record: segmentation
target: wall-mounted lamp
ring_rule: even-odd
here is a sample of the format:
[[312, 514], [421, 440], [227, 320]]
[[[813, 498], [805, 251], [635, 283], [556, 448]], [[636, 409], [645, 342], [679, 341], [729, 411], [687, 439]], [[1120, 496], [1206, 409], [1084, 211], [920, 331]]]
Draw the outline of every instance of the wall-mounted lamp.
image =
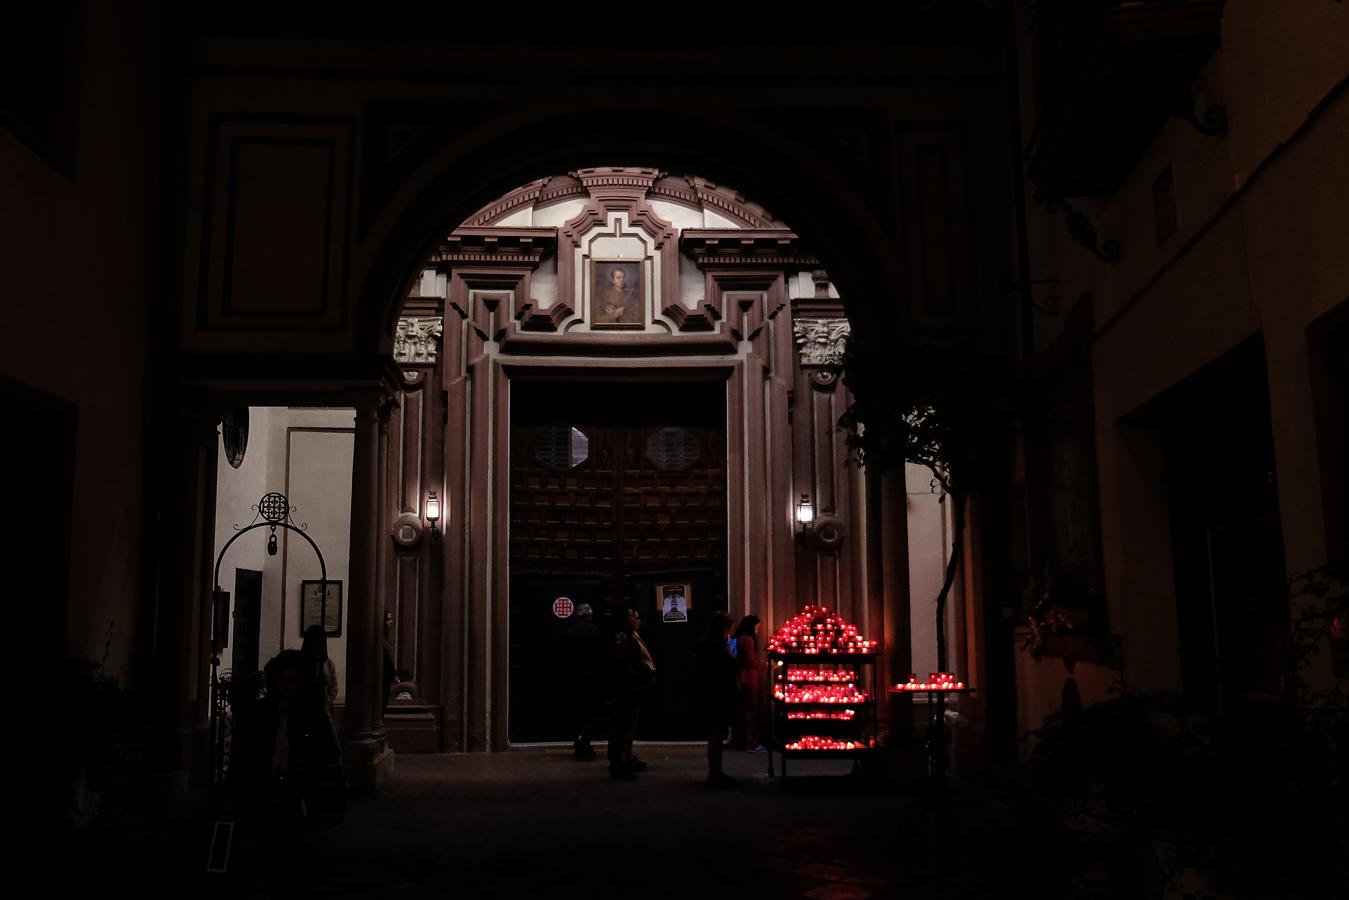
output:
[[814, 522], [814, 512], [813, 507], [808, 495], [802, 494], [796, 508], [796, 519], [798, 527], [803, 533], [808, 532], [812, 529]]
[[441, 516], [441, 509], [440, 502], [436, 491], [429, 491], [425, 508], [425, 516], [430, 525], [430, 529], [433, 534], [437, 533], [437, 523]]

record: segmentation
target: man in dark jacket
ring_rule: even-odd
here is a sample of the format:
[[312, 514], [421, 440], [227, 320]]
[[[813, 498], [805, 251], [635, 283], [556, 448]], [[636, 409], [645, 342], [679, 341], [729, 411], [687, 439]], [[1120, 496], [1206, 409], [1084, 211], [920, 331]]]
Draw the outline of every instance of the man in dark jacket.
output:
[[602, 706], [604, 649], [602, 631], [593, 623], [593, 609], [588, 603], [577, 605], [575, 614], [562, 632], [562, 652], [570, 687], [575, 758], [590, 761], [597, 756], [590, 742], [599, 722]]
[[655, 680], [655, 663], [639, 632], [641, 619], [635, 608], [629, 608], [615, 635], [611, 662], [613, 709], [613, 726], [608, 749], [610, 775], [629, 781], [647, 765], [633, 755], [632, 748], [637, 730], [642, 696]]

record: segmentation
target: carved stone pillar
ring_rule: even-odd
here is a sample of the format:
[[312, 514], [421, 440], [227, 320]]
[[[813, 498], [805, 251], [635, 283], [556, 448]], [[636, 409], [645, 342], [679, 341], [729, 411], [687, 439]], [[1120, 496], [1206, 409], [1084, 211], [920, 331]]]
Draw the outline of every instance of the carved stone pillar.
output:
[[380, 545], [383, 535], [380, 518], [381, 449], [384, 444], [382, 421], [386, 409], [382, 393], [375, 392], [358, 397], [356, 406], [352, 478], [346, 678], [347, 683], [343, 749], [348, 781], [357, 792], [376, 794], [393, 769], [393, 753], [387, 746], [382, 717], [383, 707], [383, 607], [379, 577]]
[[150, 763], [163, 779], [168, 797], [181, 802], [206, 788], [209, 705], [210, 573], [213, 561], [215, 485], [219, 417], [207, 411], [181, 409], [155, 423], [160, 440], [152, 502], [155, 589], [146, 606], [141, 626], [143, 663], [137, 680], [153, 711], [154, 739]]
[[[864, 476], [865, 508], [865, 562], [869, 627], [883, 640], [883, 652], [878, 665], [878, 683], [884, 685], [907, 679], [912, 661], [907, 521], [907, 498], [903, 474], [866, 471]], [[881, 701], [880, 709], [888, 734], [903, 742], [913, 735], [913, 706], [911, 696], [893, 695]]]

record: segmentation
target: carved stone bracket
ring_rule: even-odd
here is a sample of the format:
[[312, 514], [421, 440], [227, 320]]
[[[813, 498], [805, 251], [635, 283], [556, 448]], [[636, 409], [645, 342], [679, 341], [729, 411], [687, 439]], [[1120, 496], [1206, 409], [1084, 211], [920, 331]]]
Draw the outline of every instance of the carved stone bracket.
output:
[[555, 303], [545, 309], [538, 309], [536, 301], [521, 304], [515, 318], [520, 324], [521, 329], [525, 331], [556, 332], [562, 322], [574, 314], [573, 308], [564, 303]]
[[443, 320], [439, 317], [401, 317], [397, 324], [394, 340], [394, 359], [400, 365], [414, 364], [434, 365], [439, 341], [443, 332]]
[[793, 322], [793, 327], [796, 343], [800, 349], [800, 362], [802, 366], [837, 366], [842, 365], [847, 337], [850, 333], [850, 325], [846, 319], [799, 319]]
[[661, 313], [672, 320], [680, 332], [710, 332], [715, 330], [716, 323], [721, 317], [717, 309], [711, 304], [701, 303], [697, 309], [690, 309], [682, 304], [674, 304], [666, 307]]
[[1085, 214], [1075, 208], [1065, 199], [1046, 196], [1042, 193], [1036, 197], [1037, 202], [1042, 204], [1046, 212], [1053, 214], [1063, 212], [1069, 237], [1076, 243], [1092, 252], [1098, 258], [1106, 262], [1117, 262], [1120, 257], [1120, 247], [1118, 241], [1110, 239], [1098, 243], [1098, 234], [1095, 226]]

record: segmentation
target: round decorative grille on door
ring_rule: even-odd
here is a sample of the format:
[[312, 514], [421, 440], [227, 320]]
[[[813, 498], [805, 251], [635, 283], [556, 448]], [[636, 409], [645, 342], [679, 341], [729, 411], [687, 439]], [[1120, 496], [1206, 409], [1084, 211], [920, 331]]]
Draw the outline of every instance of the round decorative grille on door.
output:
[[542, 427], [536, 434], [534, 445], [535, 458], [540, 463], [551, 468], [564, 470], [576, 467], [587, 460], [589, 456], [589, 439], [586, 434], [576, 427], [558, 425]]
[[670, 426], [658, 429], [648, 436], [645, 443], [645, 456], [656, 467], [666, 471], [672, 471], [690, 468], [697, 463], [701, 455], [700, 443], [696, 435], [686, 428]]

